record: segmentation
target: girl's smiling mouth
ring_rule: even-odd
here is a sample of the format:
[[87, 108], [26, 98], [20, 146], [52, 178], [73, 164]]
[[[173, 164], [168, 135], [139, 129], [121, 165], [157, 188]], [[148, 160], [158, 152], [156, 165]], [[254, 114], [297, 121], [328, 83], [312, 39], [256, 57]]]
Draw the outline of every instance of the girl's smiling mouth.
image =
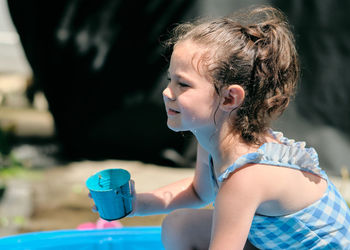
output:
[[167, 113], [169, 115], [175, 115], [180, 113], [180, 112], [170, 108], [168, 108]]

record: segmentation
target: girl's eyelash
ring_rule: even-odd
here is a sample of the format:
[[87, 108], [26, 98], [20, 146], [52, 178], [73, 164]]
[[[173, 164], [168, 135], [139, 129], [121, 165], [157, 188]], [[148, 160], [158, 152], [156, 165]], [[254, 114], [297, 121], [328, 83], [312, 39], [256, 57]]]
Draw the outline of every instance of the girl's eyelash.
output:
[[[177, 84], [182, 87], [189, 87], [189, 85], [185, 83], [179, 82]], [[170, 82], [171, 80], [171, 78], [169, 77], [167, 77], [167, 81]]]
[[177, 83], [182, 87], [188, 87], [188, 84], [186, 84], [181, 82]]

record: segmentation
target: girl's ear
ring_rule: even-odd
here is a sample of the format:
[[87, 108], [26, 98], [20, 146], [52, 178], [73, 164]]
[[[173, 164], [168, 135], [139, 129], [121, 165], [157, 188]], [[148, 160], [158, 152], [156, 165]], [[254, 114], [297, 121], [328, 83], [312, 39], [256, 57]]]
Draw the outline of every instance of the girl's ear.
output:
[[230, 112], [235, 109], [239, 107], [242, 103], [245, 97], [245, 92], [243, 88], [239, 85], [231, 85], [222, 90], [222, 99], [220, 104], [220, 108], [224, 111], [226, 112]]

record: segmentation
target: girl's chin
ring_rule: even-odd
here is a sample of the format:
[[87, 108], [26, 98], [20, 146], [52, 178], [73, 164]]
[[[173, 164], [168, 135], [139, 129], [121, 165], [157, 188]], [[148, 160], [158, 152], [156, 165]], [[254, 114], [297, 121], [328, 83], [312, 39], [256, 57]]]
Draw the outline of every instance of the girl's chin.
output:
[[181, 132], [182, 130], [178, 128], [170, 126], [168, 126], [169, 129], [175, 132]]
[[179, 126], [175, 126], [169, 123], [167, 123], [168, 128], [173, 131], [176, 132], [180, 132], [189, 131], [187, 130], [186, 130]]

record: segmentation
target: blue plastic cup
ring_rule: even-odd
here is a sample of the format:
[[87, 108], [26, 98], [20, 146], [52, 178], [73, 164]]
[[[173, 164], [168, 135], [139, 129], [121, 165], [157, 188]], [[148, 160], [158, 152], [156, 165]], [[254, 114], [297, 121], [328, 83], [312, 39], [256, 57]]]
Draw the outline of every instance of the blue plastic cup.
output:
[[93, 175], [87, 179], [86, 184], [87, 187], [90, 191], [91, 196], [94, 201], [98, 211], [101, 218], [108, 221], [116, 220], [124, 217], [131, 213], [132, 209], [132, 190], [130, 177], [130, 173], [123, 169], [108, 169], [99, 172]]

